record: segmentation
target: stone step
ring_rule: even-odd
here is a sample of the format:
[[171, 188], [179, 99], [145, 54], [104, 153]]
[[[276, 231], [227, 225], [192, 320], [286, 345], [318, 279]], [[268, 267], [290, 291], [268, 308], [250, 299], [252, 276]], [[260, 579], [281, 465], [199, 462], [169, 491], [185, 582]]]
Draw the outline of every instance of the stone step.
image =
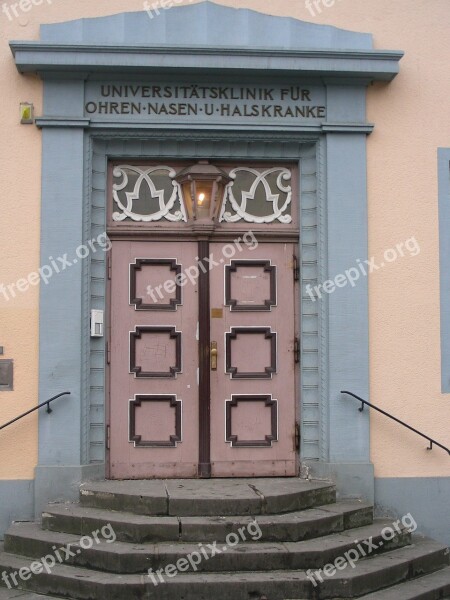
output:
[[329, 482], [308, 480], [295, 478], [279, 478], [184, 480], [147, 480], [117, 481], [113, 480], [93, 482], [82, 485], [80, 489], [80, 501], [83, 506], [157, 516], [226, 516], [241, 515], [274, 514], [296, 511], [332, 503], [336, 500], [335, 486]]
[[[95, 541], [91, 536], [82, 541], [79, 536], [42, 530], [36, 523], [15, 523], [5, 535], [4, 550], [11, 554], [22, 555], [34, 559], [53, 554], [56, 547], [59, 551], [59, 555], [65, 563], [97, 570], [128, 574], [146, 573], [150, 567], [154, 572], [182, 560], [189, 567], [186, 557], [192, 556], [191, 568], [209, 572], [232, 571], [251, 571], [319, 569], [354, 549], [362, 548], [362, 552], [372, 555], [402, 547], [412, 542], [410, 532], [405, 529], [387, 541], [382, 535], [384, 528], [391, 529], [392, 521], [376, 520], [373, 524], [341, 533], [301, 542], [265, 543], [257, 527], [243, 528], [239, 534], [235, 533], [228, 544], [192, 544], [180, 542], [138, 545], [121, 542], [112, 543], [113, 539], [108, 536], [105, 540], [100, 534]], [[254, 544], [255, 537], [262, 541]]]
[[[353, 569], [348, 566], [345, 570], [338, 570], [333, 576], [323, 579], [323, 583], [317, 583], [312, 574], [302, 571], [241, 572], [227, 573], [171, 573], [173, 577], [156, 585], [145, 575], [117, 575], [65, 565], [56, 565], [50, 573], [42, 573], [20, 582], [22, 588], [34, 592], [85, 600], [207, 600], [241, 600], [258, 599], [265, 596], [271, 600], [283, 600], [287, 598], [299, 598], [320, 600], [342, 598], [355, 598], [445, 567], [449, 564], [448, 547], [417, 535], [414, 544], [358, 562]], [[29, 559], [0, 551], [0, 572], [12, 573], [30, 565]], [[23, 577], [28, 577], [29, 572], [22, 571]]]
[[64, 599], [60, 598], [56, 598], [52, 596], [37, 594], [30, 592], [25, 592], [21, 590], [16, 590], [4, 588], [0, 588], [0, 600], [62, 600]]
[[[203, 542], [223, 541], [229, 533], [246, 526], [253, 520], [252, 516], [202, 517], [157, 517], [85, 507], [77, 504], [49, 504], [42, 515], [42, 528], [54, 531], [71, 533], [79, 536], [87, 535], [108, 525], [112, 526], [119, 541], [139, 543], [168, 541]], [[336, 503], [305, 510], [277, 515], [255, 515], [255, 519], [261, 528], [264, 541], [269, 542], [300, 541], [370, 524], [373, 520], [373, 508], [371, 504], [356, 500]]]
[[423, 576], [407, 582], [401, 585], [397, 585], [382, 591], [363, 596], [360, 600], [445, 600], [450, 598], [450, 566], [431, 574]]

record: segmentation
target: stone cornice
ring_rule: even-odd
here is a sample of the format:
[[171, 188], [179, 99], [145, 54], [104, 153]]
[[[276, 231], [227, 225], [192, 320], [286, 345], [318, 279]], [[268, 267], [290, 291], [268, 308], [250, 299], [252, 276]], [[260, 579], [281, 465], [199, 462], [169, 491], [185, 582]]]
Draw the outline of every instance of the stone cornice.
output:
[[10, 45], [19, 73], [38, 73], [44, 77], [48, 75], [66, 78], [87, 78], [92, 74], [117, 72], [126, 73], [176, 73], [182, 69], [186, 72], [208, 74], [220, 73], [273, 74], [298, 76], [343, 78], [389, 81], [399, 72], [399, 62], [404, 53], [400, 51], [361, 50], [281, 50], [258, 48], [163, 47], [107, 45], [65, 44], [41, 42], [11, 41]]

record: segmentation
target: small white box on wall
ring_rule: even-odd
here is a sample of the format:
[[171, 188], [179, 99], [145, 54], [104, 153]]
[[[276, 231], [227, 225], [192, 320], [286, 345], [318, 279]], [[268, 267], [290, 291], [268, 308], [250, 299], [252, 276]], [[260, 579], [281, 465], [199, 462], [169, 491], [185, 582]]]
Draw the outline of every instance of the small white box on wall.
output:
[[104, 310], [96, 310], [92, 309], [91, 312], [91, 337], [98, 338], [103, 337], [104, 333]]

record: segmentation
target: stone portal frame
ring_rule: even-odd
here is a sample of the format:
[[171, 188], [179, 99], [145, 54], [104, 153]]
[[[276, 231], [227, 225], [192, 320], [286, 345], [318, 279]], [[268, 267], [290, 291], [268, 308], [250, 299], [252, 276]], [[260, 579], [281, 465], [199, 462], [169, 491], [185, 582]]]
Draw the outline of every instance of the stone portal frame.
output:
[[[43, 205], [42, 232], [43, 256], [65, 254], [69, 245], [74, 247], [103, 233], [106, 227], [107, 160], [125, 156], [130, 159], [145, 156], [196, 160], [206, 150], [211, 160], [275, 160], [280, 156], [299, 161], [300, 203], [302, 310], [300, 337], [302, 341], [301, 394], [302, 460], [317, 469], [328, 469], [329, 462], [351, 464], [351, 468], [366, 472], [364, 486], [370, 479], [368, 412], [363, 418], [354, 419], [353, 407], [341, 399], [339, 390], [348, 386], [368, 398], [368, 338], [367, 281], [359, 286], [313, 301], [306, 292], [306, 285], [315, 286], [327, 279], [329, 274], [343, 273], [357, 258], [367, 258], [367, 237], [365, 161], [365, 133], [316, 136], [299, 133], [235, 133], [232, 137], [224, 132], [214, 132], [214, 139], [206, 132], [189, 132], [189, 140], [174, 132], [146, 132], [145, 136], [134, 131], [99, 136], [91, 132], [85, 133], [72, 128], [44, 128], [44, 151], [49, 150], [53, 158], [44, 159], [48, 183], [52, 178], [56, 162], [67, 164], [56, 166], [63, 173], [71, 166], [70, 177], [85, 170], [84, 190], [75, 189], [79, 197], [66, 201], [79, 216], [63, 218], [54, 209], [61, 196], [54, 190], [53, 201]], [[55, 279], [55, 288], [43, 287], [41, 294], [41, 392], [43, 398], [71, 379], [71, 391], [77, 399], [68, 410], [55, 413], [50, 430], [49, 420], [41, 419], [39, 444], [41, 460], [56, 462], [56, 452], [66, 454], [64, 465], [70, 465], [75, 447], [85, 465], [98, 465], [100, 477], [104, 472], [104, 433], [105, 395], [104, 372], [105, 349], [103, 340], [89, 338], [89, 308], [106, 309], [106, 260], [103, 252], [76, 266], [70, 280]], [[78, 141], [80, 170], [74, 169], [74, 156], [57, 158], [62, 142], [73, 137]], [[64, 324], [65, 334], [59, 343], [51, 333], [55, 317]], [[62, 361], [73, 366], [55, 378], [52, 366]], [[67, 325], [67, 311], [78, 316], [75, 332]], [[59, 430], [65, 434], [60, 447], [55, 447], [55, 433]], [[78, 334], [83, 341], [81, 351], [76, 342]], [[353, 168], [348, 174], [347, 159]]]
[[[296, 161], [299, 166], [299, 184], [302, 305], [301, 310], [301, 458], [318, 475], [334, 476], [344, 494], [373, 497], [373, 471], [370, 463], [369, 414], [355, 418], [353, 405], [341, 399], [340, 390], [346, 388], [369, 399], [368, 312], [367, 280], [360, 280], [357, 285], [314, 297], [307, 290], [341, 274], [367, 255], [366, 135], [373, 130], [365, 115], [366, 85], [373, 80], [389, 81], [396, 75], [401, 52], [372, 50], [372, 36], [205, 3], [164, 11], [153, 24], [143, 12], [43, 26], [40, 42], [12, 42], [11, 46], [19, 71], [39, 73], [44, 80], [44, 114], [36, 121], [43, 133], [42, 179], [41, 257], [61, 256], [103, 233], [106, 227], [107, 162], [116, 159], [197, 160], [203, 158], [239, 163], [246, 161]], [[105, 417], [105, 340], [89, 338], [89, 309], [106, 309], [106, 255], [100, 249], [40, 289], [40, 400], [68, 388], [74, 401], [55, 410], [52, 419], [39, 418], [39, 459], [35, 484], [36, 512], [49, 498], [76, 496], [76, 483], [85, 477], [104, 477]], [[184, 76], [243, 82], [262, 75], [268, 84], [272, 75], [321, 82], [326, 92], [326, 120], [319, 123], [194, 123], [182, 125], [169, 118], [155, 124], [148, 120], [92, 119], [84, 113], [85, 82], [96, 78], [133, 77], [158, 77], [161, 67], [174, 79]], [[186, 18], [197, 27], [185, 28]]]

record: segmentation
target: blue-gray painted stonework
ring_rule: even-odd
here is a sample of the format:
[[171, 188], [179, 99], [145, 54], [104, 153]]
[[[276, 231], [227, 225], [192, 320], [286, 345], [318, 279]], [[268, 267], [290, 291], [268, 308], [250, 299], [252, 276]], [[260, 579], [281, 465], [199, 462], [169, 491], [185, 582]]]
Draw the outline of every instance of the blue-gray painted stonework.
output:
[[446, 393], [450, 393], [450, 277], [450, 167], [450, 148], [440, 148], [438, 151], [438, 172], [439, 194], [439, 225], [440, 247], [440, 302], [441, 332], [441, 376], [442, 392]]
[[58, 24], [42, 25], [40, 31], [40, 39], [44, 42], [71, 44], [95, 44], [114, 45], [118, 43], [133, 45], [158, 45], [171, 47], [184, 46], [188, 47], [203, 46], [209, 49], [219, 46], [223, 48], [249, 47], [257, 51], [308, 49], [349, 49], [360, 50], [372, 48], [372, 38], [370, 34], [347, 31], [330, 26], [318, 25], [289, 18], [272, 16], [246, 9], [234, 9], [210, 2], [203, 2], [197, 4], [166, 10], [161, 9], [160, 14], [152, 18], [145, 12], [131, 12], [97, 18], [83, 19]]
[[55, 502], [60, 501], [78, 501], [79, 497], [79, 486], [81, 481], [89, 481], [99, 479], [104, 479], [105, 471], [103, 464], [79, 465], [63, 464], [65, 465], [38, 465], [35, 470], [34, 493], [34, 502], [32, 502], [33, 516], [36, 520], [40, 520], [42, 512], [49, 501]]
[[381, 516], [390, 516], [399, 518], [410, 513], [416, 522], [419, 531], [450, 546], [450, 477], [431, 478], [375, 478], [376, 515]]
[[[39, 465], [80, 465], [81, 380], [81, 363], [80, 342], [82, 338], [81, 321], [83, 262], [78, 260], [64, 271], [53, 275], [49, 282], [40, 286], [40, 363], [39, 394], [41, 401], [68, 389], [72, 394], [68, 399], [54, 404], [51, 418], [44, 412], [39, 413]], [[65, 257], [72, 263], [76, 258], [75, 250], [83, 243], [83, 185], [84, 135], [82, 130], [60, 129], [45, 129], [43, 133], [42, 195], [41, 212], [41, 265], [51, 264], [50, 258]]]
[[[109, 158], [220, 159], [232, 161], [257, 160], [292, 160], [299, 163], [302, 260], [302, 379], [301, 383], [302, 455], [311, 470], [336, 478], [342, 495], [372, 495], [373, 473], [369, 458], [369, 414], [360, 415], [353, 404], [338, 394], [344, 387], [368, 398], [368, 357], [367, 282], [363, 277], [354, 288], [340, 289], [315, 301], [305, 302], [307, 283], [318, 285], [367, 259], [366, 136], [374, 127], [365, 120], [365, 92], [369, 81], [395, 78], [402, 52], [373, 50], [371, 35], [358, 33], [206, 3], [166, 10], [153, 20], [143, 12], [43, 26], [41, 42], [11, 42], [19, 72], [37, 72], [44, 80], [44, 113], [36, 122], [43, 131], [41, 262], [46, 265], [49, 256], [73, 258], [76, 248], [104, 231], [106, 204], [106, 169]], [[69, 400], [56, 406], [53, 414], [39, 417], [39, 464], [36, 470], [36, 509], [53, 495], [72, 498], [78, 481], [85, 477], [100, 477], [104, 474], [105, 412], [104, 340], [89, 339], [89, 309], [104, 308], [106, 283], [104, 255], [98, 254], [79, 262], [41, 287], [40, 344], [40, 401], [64, 389], [73, 392]], [[260, 116], [250, 123], [205, 121], [181, 125], [173, 119], [163, 119], [157, 124], [145, 119], [110, 118], [99, 120], [85, 114], [86, 81], [115, 81], [118, 73], [132, 82], [159, 81], [168, 76], [223, 85], [224, 76], [235, 85], [262, 83], [275, 86], [273, 75], [284, 81], [304, 81], [320, 86], [328, 118], [312, 122], [268, 123]]]
[[69, 67], [71, 72], [133, 72], [151, 69], [159, 69], [165, 72], [185, 70], [211, 72], [215, 70], [237, 72], [260, 71], [263, 75], [289, 73], [300, 74], [361, 77], [390, 80], [396, 75], [402, 52], [373, 50], [372, 36], [286, 18], [269, 16], [245, 9], [235, 9], [207, 2], [163, 10], [158, 17], [152, 19], [145, 13], [130, 13], [42, 26], [41, 31], [41, 42], [12, 42], [11, 47], [14, 53], [17, 66], [21, 72], [51, 71], [66, 76]]
[[11, 481], [5, 480], [0, 480], [0, 540], [2, 540], [5, 532], [13, 521], [30, 521], [34, 519], [34, 480], [15, 480]]
[[303, 475], [312, 476], [317, 479], [330, 480], [335, 481], [337, 488], [337, 496], [339, 500], [350, 499], [365, 498], [371, 502], [375, 502], [374, 475], [374, 469], [373, 464], [367, 461], [353, 462], [337, 462], [335, 463], [323, 461], [303, 461]]
[[[329, 364], [333, 366], [328, 373], [328, 381], [330, 405], [329, 410], [329, 457], [331, 463], [370, 462], [370, 433], [368, 411], [362, 415], [355, 409], [355, 405], [340, 394], [342, 389], [349, 389], [365, 398], [369, 396], [368, 331], [368, 279], [361, 276], [353, 287], [349, 284], [328, 295], [329, 343]], [[328, 278], [333, 279], [340, 274], [344, 275], [349, 269], [357, 267], [357, 260], [366, 260], [368, 249], [367, 245], [366, 158], [365, 138], [357, 134], [337, 135], [327, 137], [327, 161], [328, 179], [327, 183], [328, 255]], [[359, 349], [356, 354], [350, 348], [352, 343]], [[344, 244], [342, 237], [344, 232], [349, 237]]]

